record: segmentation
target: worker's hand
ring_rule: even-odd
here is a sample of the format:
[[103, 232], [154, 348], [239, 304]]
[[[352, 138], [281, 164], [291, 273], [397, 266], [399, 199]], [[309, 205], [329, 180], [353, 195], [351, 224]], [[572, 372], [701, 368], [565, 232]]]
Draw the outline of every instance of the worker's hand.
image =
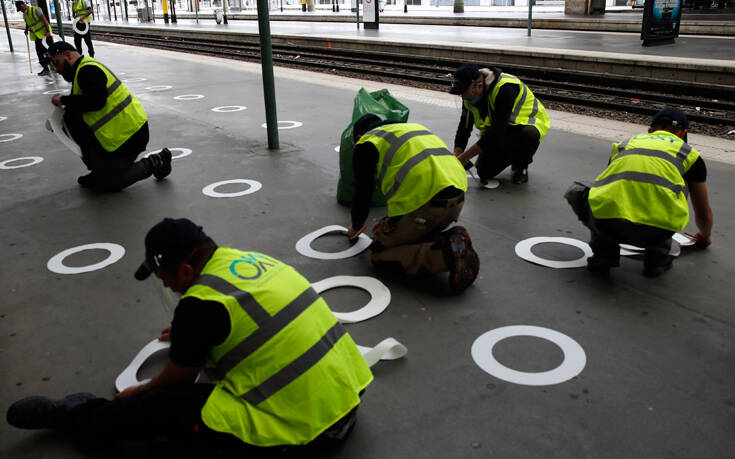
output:
[[46, 31], [48, 32], [44, 35], [47, 37], [50, 37], [51, 36], [51, 32], [50, 31]]
[[63, 105], [63, 103], [61, 101], [61, 95], [54, 95], [51, 100], [53, 105], [60, 107], [64, 106]]
[[142, 389], [144, 385], [135, 385], [130, 387], [129, 387], [124, 390], [123, 391], [118, 393], [115, 397], [116, 399], [121, 398], [123, 398], [131, 396], [142, 390]]
[[373, 235], [377, 234], [378, 231], [383, 220], [384, 219], [381, 219], [374, 224], [371, 230], [371, 232]]
[[458, 156], [457, 157], [463, 153], [465, 151], [461, 148], [459, 148], [455, 147], [453, 151], [454, 156]]
[[362, 232], [366, 229], [364, 225], [361, 229], [357, 230], [354, 229], [353, 226], [350, 226], [347, 232], [347, 237], [351, 240], [356, 240]]
[[158, 340], [161, 341], [170, 341], [171, 325], [169, 325], [162, 330], [160, 335], [158, 336]]
[[708, 236], [706, 237], [701, 234], [701, 232], [698, 232], [695, 236], [694, 234], [695, 245], [700, 248], [704, 248], [708, 247], [711, 243], [711, 238]]

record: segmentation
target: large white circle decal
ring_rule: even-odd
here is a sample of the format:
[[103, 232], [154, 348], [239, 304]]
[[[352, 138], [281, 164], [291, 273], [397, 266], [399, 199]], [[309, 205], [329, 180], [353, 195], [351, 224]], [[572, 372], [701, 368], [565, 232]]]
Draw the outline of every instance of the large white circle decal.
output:
[[330, 225], [309, 233], [297, 242], [295, 247], [298, 252], [306, 257], [325, 260], [331, 260], [348, 258], [357, 255], [369, 247], [373, 240], [364, 234], [360, 234], [356, 243], [346, 250], [334, 253], [327, 253], [314, 250], [311, 245], [314, 240], [326, 234], [334, 232], [338, 233], [342, 233], [346, 235], [347, 229], [339, 225]]
[[[22, 157], [5, 160], [0, 163], [0, 169], [14, 169], [19, 168], [26, 167], [37, 164], [43, 161], [45, 158], [34, 156], [28, 157]], [[29, 161], [28, 163], [16, 165], [7, 165], [10, 163], [16, 161]]]
[[[112, 243], [92, 243], [65, 250], [54, 256], [47, 262], [47, 267], [50, 271], [62, 274], [77, 274], [97, 270], [114, 263], [123, 257], [125, 253], [125, 249], [120, 245]], [[69, 267], [63, 264], [63, 260], [70, 255], [87, 250], [93, 249], [100, 249], [109, 251], [109, 256], [105, 259], [97, 263], [85, 266], [77, 267]]]
[[[20, 133], [12, 133], [10, 134], [0, 134], [0, 143], [4, 142], [8, 142], [16, 140], [24, 136]], [[5, 138], [3, 137], [9, 137], [7, 138], [3, 139]]]
[[55, 94], [59, 94], [67, 92], [67, 90], [65, 89], [52, 89], [54, 90], [49, 90], [42, 93], [48, 95]]
[[[524, 260], [544, 266], [554, 268], [573, 268], [586, 266], [586, 259], [593, 255], [591, 248], [587, 243], [572, 238], [560, 237], [534, 237], [518, 242], [515, 247], [515, 253]], [[575, 260], [565, 261], [551, 260], [542, 258], [532, 253], [531, 248], [539, 243], [559, 243], [573, 246], [581, 249], [584, 253], [581, 257]]]
[[205, 97], [204, 95], [196, 94], [190, 94], [186, 95], [181, 95], [173, 97], [174, 99], [179, 100], [195, 100], [200, 99]]
[[[532, 386], [552, 385], [566, 381], [578, 375], [584, 368], [586, 364], [586, 355], [581, 346], [571, 338], [557, 331], [541, 327], [521, 325], [498, 328], [487, 332], [476, 339], [471, 348], [472, 358], [481, 369], [498, 378], [513, 383]], [[556, 368], [548, 371], [532, 373], [513, 370], [499, 363], [492, 354], [492, 350], [495, 344], [506, 338], [516, 336], [531, 336], [545, 339], [559, 346], [564, 355], [564, 361]]]
[[[254, 180], [244, 179], [233, 179], [217, 182], [206, 186], [202, 189], [202, 193], [208, 196], [217, 198], [236, 197], [254, 193], [259, 190], [263, 185], [259, 182]], [[241, 191], [229, 193], [222, 193], [215, 191], [216, 188], [225, 185], [235, 183], [241, 183], [249, 185], [249, 188]]]
[[333, 311], [334, 316], [343, 323], [354, 323], [366, 320], [376, 316], [383, 312], [389, 304], [391, 299], [390, 290], [381, 282], [375, 278], [363, 276], [334, 276], [312, 284], [312, 288], [319, 294], [327, 290], [339, 287], [356, 287], [367, 291], [370, 295], [371, 299], [366, 305], [359, 309], [348, 313], [337, 312]]
[[233, 106], [224, 106], [212, 108], [211, 111], [224, 113], [235, 112], [245, 110], [248, 108], [244, 106], [231, 105]]
[[[191, 154], [192, 150], [187, 148], [173, 147], [168, 150], [172, 152], [176, 151], [180, 152], [180, 153], [176, 155], [172, 155], [172, 160], [182, 158]], [[159, 150], [152, 151], [143, 156], [147, 157], [153, 154], [161, 153], [162, 149], [157, 149]]]
[[[303, 125], [303, 123], [298, 121], [278, 121], [278, 129], [280, 130], [297, 128]], [[267, 128], [267, 123], [263, 123], [261, 126], [264, 128]]]
[[170, 89], [173, 87], [169, 85], [153, 85], [155, 86], [150, 86], [143, 89], [145, 89], [151, 91], [160, 91]]

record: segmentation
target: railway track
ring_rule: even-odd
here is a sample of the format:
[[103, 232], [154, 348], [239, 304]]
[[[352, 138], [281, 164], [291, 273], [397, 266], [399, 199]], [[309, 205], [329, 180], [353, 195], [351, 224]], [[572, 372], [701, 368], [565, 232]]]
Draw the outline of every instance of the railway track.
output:
[[[735, 86], [697, 84], [646, 78], [623, 78], [589, 72], [510, 65], [497, 63], [503, 70], [521, 77], [542, 101], [555, 101], [566, 105], [588, 107], [624, 113], [632, 113], [649, 117], [665, 106], [675, 105], [686, 112], [692, 122], [731, 129], [735, 127]], [[386, 52], [372, 52], [368, 49], [351, 50], [273, 43], [273, 60], [277, 64], [315, 70], [326, 70], [350, 74], [362, 78], [368, 77], [405, 85], [407, 81], [413, 86], [420, 84], [436, 89], [447, 89], [452, 71], [462, 62], [448, 59], [437, 59]], [[205, 40], [182, 36], [156, 36], [131, 32], [112, 31], [96, 34], [95, 39], [127, 44], [251, 61], [260, 61], [260, 47], [257, 41], [245, 39], [234, 44], [231, 39], [219, 40], [209, 37]]]

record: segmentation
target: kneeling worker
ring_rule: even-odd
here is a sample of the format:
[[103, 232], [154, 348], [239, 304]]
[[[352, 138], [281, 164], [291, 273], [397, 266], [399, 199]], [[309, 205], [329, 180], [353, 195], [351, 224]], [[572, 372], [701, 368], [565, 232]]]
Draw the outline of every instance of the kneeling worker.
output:
[[689, 122], [685, 114], [675, 108], [665, 108], [655, 115], [647, 134], [638, 134], [619, 144], [614, 144], [608, 167], [597, 178], [591, 188], [578, 184], [572, 185], [565, 196], [579, 218], [591, 231], [590, 245], [594, 255], [588, 259], [588, 270], [604, 274], [611, 267], [619, 266], [619, 243], [631, 244], [644, 248], [644, 275], [654, 277], [671, 268], [673, 259], [672, 240], [673, 233], [682, 230], [689, 222], [686, 188], [690, 192], [698, 231], [695, 237], [697, 244], [704, 247], [709, 246], [713, 220], [706, 184], [706, 166], [698, 151], [686, 143]]
[[81, 148], [83, 161], [91, 173], [78, 178], [79, 185], [101, 191], [116, 191], [153, 175], [160, 180], [171, 173], [171, 152], [167, 149], [136, 162], [138, 155], [145, 150], [149, 139], [149, 131], [146, 112], [139, 101], [109, 68], [93, 58], [81, 56], [73, 45], [59, 40], [49, 48], [49, 54], [57, 71], [72, 85], [71, 95], [55, 95], [52, 99], [53, 105], [64, 107], [64, 122], [72, 138]]
[[354, 150], [353, 161], [356, 189], [351, 211], [352, 223], [347, 235], [352, 239], [358, 236], [368, 215], [371, 196], [376, 184], [387, 200], [388, 214], [373, 227], [375, 241], [371, 247], [373, 263], [398, 263], [407, 274], [416, 274], [421, 270], [436, 273], [449, 271], [449, 285], [453, 293], [461, 293], [475, 280], [479, 269], [479, 259], [472, 247], [470, 236], [465, 228], [457, 226], [444, 233], [439, 233], [457, 220], [463, 206], [467, 182], [465, 170], [443, 141], [420, 124], [384, 122], [375, 114], [367, 114], [356, 122], [353, 129]]
[[[140, 281], [154, 273], [166, 287], [183, 295], [176, 307], [172, 324], [164, 329], [159, 339], [170, 340], [169, 360], [162, 372], [147, 383], [125, 389], [112, 401], [81, 393], [57, 400], [40, 397], [30, 397], [14, 403], [7, 412], [8, 422], [15, 427], [31, 429], [53, 428], [90, 438], [117, 440], [141, 440], [165, 437], [177, 442], [190, 440], [212, 451], [225, 446], [248, 449], [258, 458], [258, 447], [309, 444], [318, 439], [319, 443], [342, 440], [349, 434], [355, 422], [361, 393], [372, 380], [373, 376], [358, 348], [323, 300], [294, 268], [264, 254], [220, 247], [189, 219], [166, 219], [152, 227], [145, 239], [145, 260], [134, 275]], [[202, 368], [215, 383], [194, 383]], [[191, 457], [212, 457], [205, 452]]]
[[[483, 184], [511, 165], [511, 182], [518, 184], [528, 182], [528, 167], [542, 140], [550, 128], [550, 120], [544, 107], [527, 86], [517, 77], [503, 72], [498, 68], [480, 68], [473, 64], [463, 64], [455, 71], [450, 93], [461, 96], [463, 100], [463, 109], [454, 142], [454, 153], [463, 165], [467, 166], [472, 158], [479, 155], [476, 164], [478, 174]], [[465, 151], [472, 130], [472, 123], [480, 132], [480, 140]]]

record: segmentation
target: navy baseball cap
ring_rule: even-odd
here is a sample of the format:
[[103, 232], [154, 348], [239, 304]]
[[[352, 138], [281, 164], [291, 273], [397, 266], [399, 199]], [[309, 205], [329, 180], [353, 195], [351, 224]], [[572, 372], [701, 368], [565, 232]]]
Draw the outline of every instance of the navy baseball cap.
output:
[[658, 112], [653, 118], [651, 122], [651, 126], [658, 124], [670, 124], [679, 129], [689, 129], [689, 120], [683, 112], [675, 108], [667, 107]]
[[458, 67], [454, 73], [451, 87], [449, 91], [450, 94], [459, 95], [463, 94], [469, 85], [480, 78], [481, 74], [477, 65], [473, 64], [463, 64]]
[[365, 134], [365, 133], [382, 125], [383, 120], [375, 114], [369, 113], [364, 115], [359, 119], [355, 123], [353, 127], [353, 141], [356, 141], [358, 136]]
[[26, 3], [22, 1], [15, 1], [16, 11], [20, 12], [21, 10], [21, 6]]
[[144, 280], [154, 271], [161, 266], [183, 261], [195, 249], [208, 239], [202, 228], [186, 218], [176, 219], [166, 218], [149, 230], [145, 238], [145, 260], [135, 272], [135, 279]]
[[58, 54], [62, 53], [66, 51], [77, 51], [76, 47], [73, 45], [64, 41], [56, 41], [49, 46], [48, 51], [49, 56], [54, 56]]

